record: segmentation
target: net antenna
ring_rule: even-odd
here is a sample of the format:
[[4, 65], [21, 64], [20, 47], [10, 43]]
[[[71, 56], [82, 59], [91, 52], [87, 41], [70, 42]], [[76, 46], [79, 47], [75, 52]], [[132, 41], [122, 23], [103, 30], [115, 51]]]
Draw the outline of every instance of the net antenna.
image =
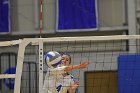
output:
[[40, 37], [41, 39], [43, 25], [43, 2], [44, 1], [40, 0]]
[[[39, 46], [38, 57], [38, 61], [39, 67], [38, 71], [39, 75], [39, 93], [42, 93], [43, 83], [43, 64], [43, 53], [47, 51], [48, 51], [52, 50], [47, 47], [48, 50], [44, 49], [44, 44], [49, 45], [51, 43], [53, 45], [58, 45], [59, 42], [61, 44], [58, 46], [62, 46], [62, 44], [64, 44], [68, 44], [66, 42], [74, 44], [76, 42], [86, 42], [90, 41], [101, 42], [112, 41], [113, 39], [113, 45], [114, 43], [114, 42], [122, 40], [138, 40], [140, 39], [140, 35], [115, 35], [113, 36], [91, 36], [75, 37], [63, 37], [47, 38], [27, 38], [18, 40], [8, 41], [0, 42], [0, 47], [11, 47], [17, 45], [19, 45], [18, 48], [17, 67], [16, 65], [16, 74], [4, 74], [0, 73], [0, 79], [11, 78], [15, 78], [15, 80], [14, 93], [20, 93], [21, 89], [21, 78], [23, 66], [24, 60], [24, 56], [26, 47], [31, 44], [33, 46]], [[91, 44], [90, 44], [90, 48], [84, 48], [84, 46], [83, 45], [81, 50], [89, 51], [89, 49], [93, 49], [94, 52], [94, 48], [94, 47], [91, 46]], [[51, 47], [53, 50], [58, 49], [60, 48], [58, 47], [53, 47], [55, 46]], [[73, 51], [76, 53], [80, 51], [78, 45], [77, 50]], [[67, 45], [66, 46], [66, 52], [69, 52], [69, 47], [68, 49]], [[62, 51], [61, 49], [60, 52], [64, 52], [62, 50], [65, 48], [61, 47]], [[105, 49], [107, 49], [107, 44], [105, 44]], [[102, 70], [104, 69], [108, 69], [106, 68], [102, 68]], [[108, 70], [109, 70], [112, 68], [110, 67]], [[73, 46], [71, 49], [73, 50]], [[88, 43], [84, 44], [87, 45], [87, 44]], [[124, 47], [124, 45], [121, 46]], [[99, 48], [98, 45], [97, 48]], [[95, 51], [95, 52], [99, 52], [97, 51]], [[114, 44], [113, 47], [114, 49]], [[84, 81], [83, 78], [82, 80]], [[79, 80], [81, 80], [80, 78]], [[80, 93], [82, 93], [81, 91]]]

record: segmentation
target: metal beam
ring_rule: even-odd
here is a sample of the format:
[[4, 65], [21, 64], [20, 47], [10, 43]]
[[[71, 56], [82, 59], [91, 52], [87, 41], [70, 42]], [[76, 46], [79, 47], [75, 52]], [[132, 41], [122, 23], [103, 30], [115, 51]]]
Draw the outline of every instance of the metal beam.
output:
[[[136, 35], [137, 34], [136, 25], [136, 5], [135, 0], [127, 0], [127, 4], [128, 8], [127, 6], [128, 10], [127, 8], [128, 12], [128, 29], [129, 35]], [[137, 40], [129, 40], [129, 52], [132, 53], [136, 53], [137, 52], [136, 41]]]

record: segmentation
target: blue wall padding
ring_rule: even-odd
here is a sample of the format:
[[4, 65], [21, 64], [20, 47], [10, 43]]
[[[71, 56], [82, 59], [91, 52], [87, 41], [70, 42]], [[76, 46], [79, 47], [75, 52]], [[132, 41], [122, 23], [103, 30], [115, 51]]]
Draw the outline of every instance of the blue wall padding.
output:
[[120, 55], [118, 58], [118, 93], [140, 93], [140, 55], [136, 54], [138, 55]]
[[[14, 89], [14, 87], [15, 83], [14, 85], [15, 79], [13, 78], [7, 78], [9, 79], [4, 79], [4, 84], [10, 89]], [[6, 74], [15, 74], [16, 72], [16, 67], [13, 67], [8, 69], [3, 73]]]

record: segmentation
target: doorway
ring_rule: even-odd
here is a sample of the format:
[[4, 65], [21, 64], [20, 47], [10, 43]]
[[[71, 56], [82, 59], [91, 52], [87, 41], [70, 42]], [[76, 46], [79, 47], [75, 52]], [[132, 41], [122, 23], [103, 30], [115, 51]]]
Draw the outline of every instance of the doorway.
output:
[[95, 72], [85, 72], [85, 93], [117, 93], [117, 71], [97, 71]]

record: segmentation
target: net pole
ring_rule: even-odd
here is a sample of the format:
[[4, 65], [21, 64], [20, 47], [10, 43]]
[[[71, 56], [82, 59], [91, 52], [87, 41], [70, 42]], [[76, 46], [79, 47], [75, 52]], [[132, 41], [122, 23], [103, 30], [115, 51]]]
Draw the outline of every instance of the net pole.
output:
[[43, 93], [43, 42], [41, 40], [39, 43], [39, 93]]

